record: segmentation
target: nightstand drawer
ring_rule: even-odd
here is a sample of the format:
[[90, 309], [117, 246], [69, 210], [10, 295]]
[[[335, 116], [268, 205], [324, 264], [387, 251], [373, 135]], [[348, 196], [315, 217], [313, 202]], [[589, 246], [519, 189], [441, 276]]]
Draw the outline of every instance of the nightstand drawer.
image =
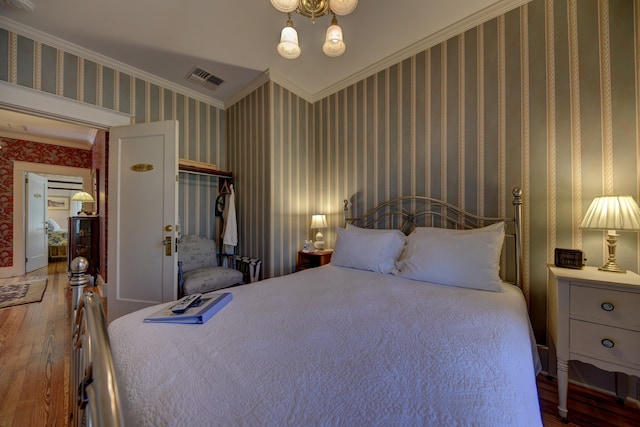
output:
[[594, 288], [586, 286], [581, 286], [572, 284], [570, 287], [570, 317], [575, 318], [609, 324], [624, 325], [628, 328], [640, 329], [640, 294], [602, 288]]
[[570, 352], [577, 353], [616, 363], [620, 363], [629, 366], [640, 367], [640, 332], [591, 323], [572, 319], [570, 322]]

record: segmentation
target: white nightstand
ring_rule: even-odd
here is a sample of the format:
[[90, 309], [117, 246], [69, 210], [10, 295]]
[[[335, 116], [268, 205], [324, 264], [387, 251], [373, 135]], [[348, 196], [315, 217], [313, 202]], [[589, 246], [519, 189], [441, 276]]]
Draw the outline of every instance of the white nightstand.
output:
[[[550, 358], [552, 360], [552, 347], [556, 349], [559, 407], [559, 415], [565, 420], [567, 415], [568, 360], [579, 360], [611, 372], [620, 372], [640, 377], [640, 276], [632, 272], [620, 273], [599, 271], [596, 267], [585, 267], [581, 270], [561, 268], [550, 265], [548, 285], [548, 326]], [[554, 369], [550, 359], [550, 375]]]

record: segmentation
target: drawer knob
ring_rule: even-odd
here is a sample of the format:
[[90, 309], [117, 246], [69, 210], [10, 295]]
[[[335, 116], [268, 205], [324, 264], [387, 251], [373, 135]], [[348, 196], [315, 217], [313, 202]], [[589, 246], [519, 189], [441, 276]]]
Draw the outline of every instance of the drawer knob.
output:
[[601, 308], [606, 311], [609, 312], [613, 311], [614, 309], [614, 305], [611, 303], [607, 302], [603, 302], [601, 305]]
[[609, 349], [613, 348], [615, 344], [614, 343], [611, 339], [605, 339], [607, 338], [603, 339], [602, 338], [601, 344], [605, 347]]

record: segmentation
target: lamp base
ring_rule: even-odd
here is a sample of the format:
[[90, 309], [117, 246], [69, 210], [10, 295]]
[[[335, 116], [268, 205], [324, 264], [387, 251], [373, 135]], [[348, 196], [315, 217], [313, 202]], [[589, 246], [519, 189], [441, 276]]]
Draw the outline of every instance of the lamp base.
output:
[[620, 268], [620, 266], [615, 262], [616, 261], [612, 262], [611, 261], [606, 264], [598, 268], [598, 270], [608, 272], [625, 273], [628, 271], [627, 270]]
[[626, 270], [623, 269], [617, 264], [615, 255], [616, 251], [617, 241], [617, 237], [620, 235], [614, 230], [608, 230], [607, 237], [608, 262], [598, 269], [601, 271], [621, 273], [626, 273]]
[[315, 249], [320, 250], [322, 250], [326, 248], [326, 242], [322, 240], [316, 240], [314, 243], [314, 245]]

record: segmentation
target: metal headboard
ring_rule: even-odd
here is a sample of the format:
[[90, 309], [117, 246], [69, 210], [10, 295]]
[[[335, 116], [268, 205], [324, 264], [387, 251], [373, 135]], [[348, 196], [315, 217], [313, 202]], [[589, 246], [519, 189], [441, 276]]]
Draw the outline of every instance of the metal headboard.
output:
[[[417, 227], [434, 227], [460, 229], [471, 229], [478, 228], [498, 222], [505, 221], [507, 228], [505, 236], [512, 241], [513, 251], [503, 250], [501, 265], [513, 261], [512, 282], [522, 288], [522, 190], [517, 187], [512, 190], [514, 211], [512, 217], [488, 217], [475, 215], [451, 204], [441, 200], [424, 196], [403, 196], [385, 202], [377, 206], [360, 217], [349, 217], [349, 200], [344, 200], [344, 214], [345, 224], [350, 224], [364, 228], [388, 228], [398, 229], [408, 235]], [[510, 271], [505, 271], [503, 275], [505, 279]]]

